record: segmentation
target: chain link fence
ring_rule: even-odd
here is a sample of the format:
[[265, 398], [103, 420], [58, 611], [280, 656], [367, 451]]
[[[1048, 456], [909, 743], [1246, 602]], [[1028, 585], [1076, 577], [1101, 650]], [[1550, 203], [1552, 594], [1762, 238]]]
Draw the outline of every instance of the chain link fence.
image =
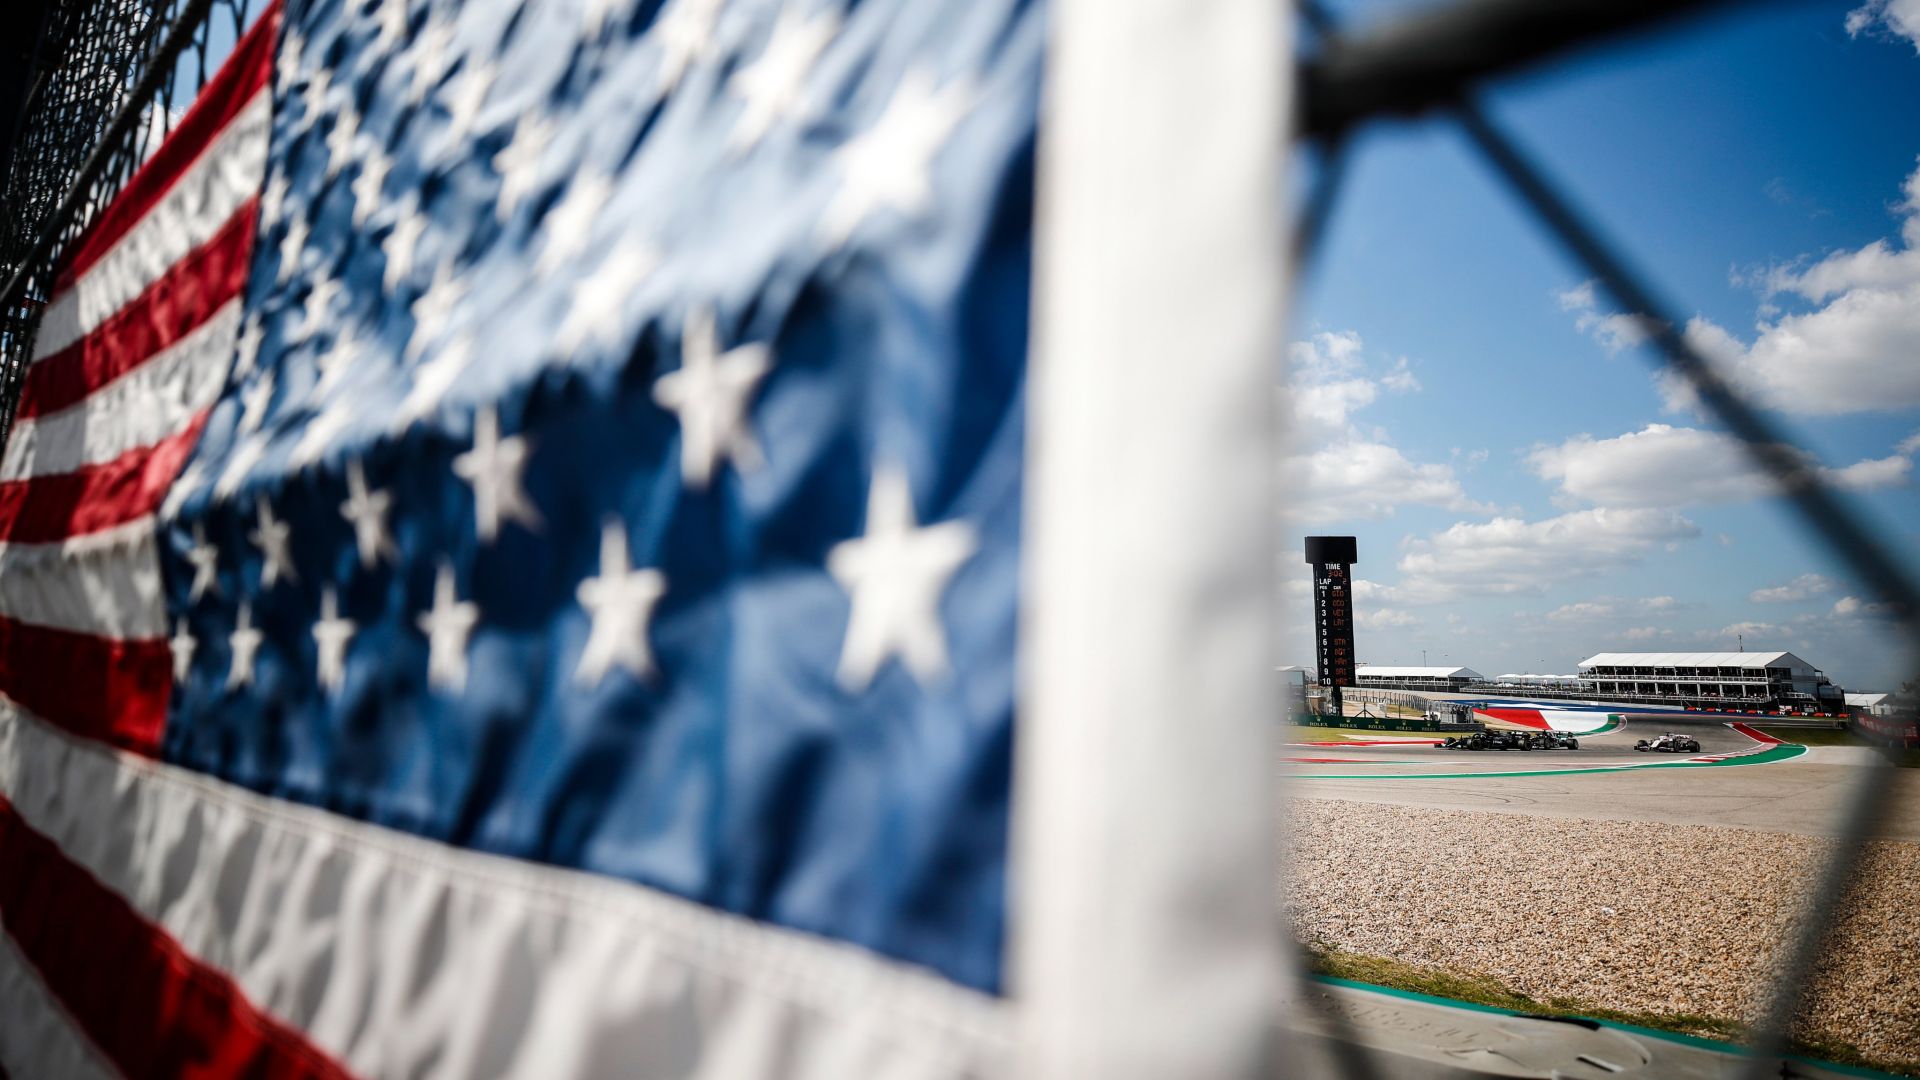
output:
[[48, 5], [34, 52], [38, 70], [23, 102], [18, 141], [0, 192], [0, 282], [0, 446], [10, 432], [40, 313], [53, 286], [59, 259], [173, 128], [249, 20], [254, 0], [58, 0]]
[[[1716, 12], [1727, 17], [1766, 0], [1454, 0], [1351, 34], [1320, 0], [1300, 0], [1306, 45], [1298, 70], [1298, 139], [1317, 164], [1295, 235], [1299, 268], [1310, 273], [1315, 250], [1337, 202], [1354, 131], [1383, 118], [1423, 117], [1458, 126], [1524, 211], [1608, 292], [1620, 310], [1641, 316], [1650, 331], [1648, 355], [1693, 386], [1704, 408], [1744, 445], [1809, 531], [1894, 617], [1912, 657], [1920, 658], [1920, 589], [1913, 566], [1840, 501], [1789, 437], [1736, 393], [1712, 362], [1685, 339], [1671, 305], [1476, 99], [1479, 84], [1516, 70], [1543, 65], [1581, 46], [1627, 34], [1656, 32], [1676, 19]], [[50, 5], [35, 53], [42, 63], [24, 105], [18, 145], [4, 179], [0, 237], [0, 446], [10, 429], [37, 322], [60, 258], [172, 127], [254, 13], [252, 0], [66, 0]], [[1830, 922], [1803, 916], [1765, 1020], [1751, 1036], [1748, 1080], [1778, 1074], [1780, 1053]], [[1834, 905], [1856, 873], [1862, 842], [1887, 805], [1887, 768], [1862, 768], [1847, 804], [1839, 841], [1804, 906], [1809, 917]], [[1379, 1068], [1355, 1039], [1347, 1038], [1339, 1050], [1340, 1069], [1349, 1076], [1378, 1076]]]

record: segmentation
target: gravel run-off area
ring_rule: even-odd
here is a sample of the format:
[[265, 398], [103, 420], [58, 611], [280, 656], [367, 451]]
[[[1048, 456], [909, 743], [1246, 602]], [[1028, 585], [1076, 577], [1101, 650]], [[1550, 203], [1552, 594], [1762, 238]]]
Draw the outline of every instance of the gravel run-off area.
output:
[[[1529, 819], [1508, 814], [1412, 808], [1307, 798], [1295, 800], [1283, 900], [1302, 942], [1489, 978], [1539, 1001], [1559, 998], [1631, 1012], [1693, 1015], [1752, 1023], [1766, 1010], [1774, 975], [1829, 842], [1822, 839], [1741, 829], [1649, 823]], [[1838, 920], [1796, 1032], [1809, 1040], [1841, 1040], [1881, 1060], [1920, 1061], [1920, 844], [1878, 841], [1868, 847], [1858, 887], [1832, 918]]]

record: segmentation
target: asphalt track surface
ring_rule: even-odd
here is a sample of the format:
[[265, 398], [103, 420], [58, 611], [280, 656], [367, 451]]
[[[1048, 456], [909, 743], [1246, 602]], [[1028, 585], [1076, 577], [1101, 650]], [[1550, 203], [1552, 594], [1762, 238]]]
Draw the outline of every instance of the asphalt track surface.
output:
[[[1751, 739], [1729, 728], [1705, 723], [1671, 726], [1701, 740], [1701, 755], [1652, 754], [1633, 751], [1634, 742], [1670, 728], [1632, 721], [1612, 734], [1580, 737], [1580, 750], [1459, 752], [1435, 749], [1430, 741], [1371, 746], [1348, 743], [1289, 744], [1280, 749], [1280, 779], [1289, 796], [1461, 810], [1482, 810], [1545, 818], [1663, 822], [1745, 828], [1812, 836], [1834, 835], [1851, 785], [1870, 767], [1864, 754], [1820, 750], [1764, 764], [1671, 768], [1632, 767], [1658, 762], [1666, 764], [1760, 749]], [[1879, 779], [1895, 786], [1894, 806], [1876, 833], [1884, 838], [1920, 842], [1920, 769], [1874, 769]]]
[[[1709, 724], [1666, 727], [1631, 722], [1603, 735], [1579, 735], [1580, 750], [1524, 751], [1454, 751], [1435, 748], [1438, 738], [1404, 741], [1381, 735], [1377, 741], [1361, 734], [1361, 741], [1317, 744], [1288, 743], [1282, 756], [1301, 766], [1304, 772], [1406, 772], [1409, 765], [1428, 767], [1419, 771], [1510, 771], [1630, 765], [1741, 753], [1757, 749], [1762, 744], [1726, 726]], [[1675, 730], [1699, 740], [1701, 748], [1699, 755], [1635, 751], [1634, 746], [1639, 739], [1652, 739], [1667, 730]]]

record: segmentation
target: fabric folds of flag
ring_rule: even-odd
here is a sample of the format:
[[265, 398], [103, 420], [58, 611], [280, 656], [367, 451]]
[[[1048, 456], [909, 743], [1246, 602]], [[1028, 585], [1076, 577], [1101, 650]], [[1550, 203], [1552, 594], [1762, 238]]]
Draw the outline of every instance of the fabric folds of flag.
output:
[[[1154, 142], [1225, 162], [1223, 192], [1169, 230], [1156, 218], [1170, 174], [1100, 108], [1119, 57], [1139, 91], [1209, 110], [1282, 39], [1249, 0], [1165, 34], [1077, 1], [278, 0], [248, 30], [174, 132], [62, 258], [0, 473], [0, 1068], [13, 1075], [1005, 1076], [1026, 1060], [1074, 1063], [1042, 1075], [1241, 1071], [1265, 1042], [1267, 887], [1259, 769], [1242, 734], [1265, 699], [1258, 627], [1199, 655], [1198, 611], [1236, 623], [1263, 590], [1220, 586], [1265, 571], [1263, 411], [1275, 267], [1244, 225], [1269, 221], [1278, 87], [1198, 128], [1144, 108]], [[1185, 337], [1226, 358], [1159, 394], [1088, 362]], [[1235, 251], [1242, 292], [1200, 299], [1194, 238]], [[1045, 221], [1045, 158], [1094, 199]], [[1060, 56], [1062, 118], [1045, 129], [1041, 88]], [[1092, 324], [1091, 281], [1134, 299]], [[1207, 1017], [1174, 1028], [1166, 1002], [1207, 999]], [[1240, 464], [1211, 478], [1166, 466], [1227, 455]], [[1105, 463], [1113, 431], [1128, 441], [1124, 482]], [[1127, 882], [1117, 850], [1173, 888]], [[1218, 329], [1180, 327], [1157, 291]], [[1095, 616], [1143, 583], [1124, 617]], [[1139, 260], [1100, 260], [1109, 237]]]

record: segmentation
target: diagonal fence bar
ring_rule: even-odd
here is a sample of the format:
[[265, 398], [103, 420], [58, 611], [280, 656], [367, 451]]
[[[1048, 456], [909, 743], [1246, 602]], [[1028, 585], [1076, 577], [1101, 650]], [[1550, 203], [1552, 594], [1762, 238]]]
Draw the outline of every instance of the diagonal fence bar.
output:
[[[1722, 8], [1786, 2], [1782, 0], [1458, 0], [1330, 40], [1318, 55], [1303, 60], [1300, 74], [1301, 132], [1310, 138], [1328, 138], [1363, 122], [1385, 116], [1412, 116], [1447, 105], [1486, 80], [1552, 59], [1567, 51], [1650, 31]], [[1330, 11], [1318, 0], [1303, 0], [1301, 11], [1315, 29], [1336, 25]]]
[[[1593, 273], [1620, 308], [1641, 318], [1667, 367], [1688, 381], [1700, 399], [1780, 487], [1810, 532], [1896, 611], [1915, 653], [1920, 656], [1920, 588], [1907, 568], [1823, 482], [1802, 453], [1732, 388], [1710, 360], [1687, 340], [1678, 321], [1518, 144], [1495, 125], [1470, 91], [1474, 83], [1603, 36], [1644, 28], [1659, 20], [1719, 5], [1712, 3], [1641, 4], [1537, 3], [1530, 0], [1470, 0], [1395, 22], [1358, 40], [1340, 40], [1334, 18], [1318, 0], [1302, 0], [1303, 15], [1327, 39], [1320, 58], [1302, 64], [1302, 130], [1327, 142], [1330, 161], [1302, 210], [1302, 237], [1316, 237], [1328, 216], [1344, 160], [1346, 135], [1353, 126], [1377, 115], [1408, 115], [1450, 105], [1472, 143], [1566, 250]], [[1807, 983], [1825, 943], [1828, 923], [1818, 916], [1844, 900], [1855, 880], [1863, 845], [1890, 800], [1886, 769], [1866, 769], [1856, 780], [1842, 815], [1840, 837], [1817, 879], [1762, 1022], [1753, 1030], [1746, 1080], [1760, 1080], [1776, 1071]]]
[[[1689, 342], [1666, 306], [1661, 303], [1512, 139], [1499, 129], [1474, 99], [1467, 98], [1456, 108], [1461, 125], [1473, 143], [1568, 251], [1592, 272], [1621, 308], [1641, 317], [1669, 368], [1687, 379], [1701, 400], [1744, 445], [1757, 463], [1774, 477], [1813, 535], [1862, 579], [1861, 583], [1893, 605], [1915, 652], [1916, 590], [1907, 569], [1872, 535], [1808, 465], [1808, 460], [1726, 382], [1709, 359]], [[1853, 783], [1840, 823], [1840, 834], [1801, 913], [1800, 930], [1790, 946], [1766, 1014], [1751, 1040], [1746, 1080], [1762, 1080], [1776, 1069], [1811, 975], [1834, 923], [1821, 914], [1836, 909], [1852, 887], [1866, 840], [1891, 802], [1890, 767], [1863, 768]]]

